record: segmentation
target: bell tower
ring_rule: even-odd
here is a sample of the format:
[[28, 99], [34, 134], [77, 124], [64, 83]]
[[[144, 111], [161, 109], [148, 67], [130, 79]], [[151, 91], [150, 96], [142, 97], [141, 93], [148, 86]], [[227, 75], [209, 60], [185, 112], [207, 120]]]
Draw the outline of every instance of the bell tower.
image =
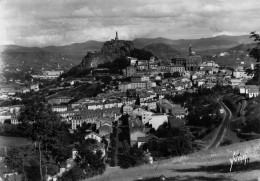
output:
[[192, 45], [190, 43], [189, 50], [189, 56], [192, 56], [193, 53], [192, 49]]

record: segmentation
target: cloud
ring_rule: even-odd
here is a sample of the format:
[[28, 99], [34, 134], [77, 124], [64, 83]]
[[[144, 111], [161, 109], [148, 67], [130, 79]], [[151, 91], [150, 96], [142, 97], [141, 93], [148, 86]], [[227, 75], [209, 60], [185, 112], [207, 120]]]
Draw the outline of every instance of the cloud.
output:
[[162, 37], [174, 39], [185, 38], [197, 38], [213, 36], [224, 34], [235, 35], [242, 34], [253, 31], [260, 31], [260, 24], [258, 23], [260, 19], [260, 1], [224, 0], [191, 0], [130, 0], [77, 0], [73, 1], [69, 0], [61, 0], [57, 1], [49, 0], [8, 0], [0, 10], [0, 32], [1, 44], [11, 43], [26, 46], [37, 46], [62, 45], [90, 40], [106, 41], [114, 37], [117, 30], [121, 39], [132, 39], [142, 37]]
[[224, 35], [230, 36], [234, 36], [243, 35], [244, 34], [245, 35], [250, 33], [246, 32], [243, 32], [245, 33], [241, 32], [237, 33], [235, 32], [221, 31], [221, 32], [213, 34], [213, 37]]

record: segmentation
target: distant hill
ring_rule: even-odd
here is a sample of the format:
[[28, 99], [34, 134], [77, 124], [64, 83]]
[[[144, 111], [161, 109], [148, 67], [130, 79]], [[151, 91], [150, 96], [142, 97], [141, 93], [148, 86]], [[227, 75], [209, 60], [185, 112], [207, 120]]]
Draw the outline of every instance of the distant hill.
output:
[[69, 45], [63, 46], [52, 46], [40, 48], [36, 47], [25, 47], [13, 45], [0, 46], [1, 56], [0, 54], [2, 60], [5, 65], [9, 65], [9, 67], [23, 69], [28, 69], [32, 68], [36, 70], [41, 70], [42, 68], [47, 69], [53, 69], [58, 67], [58, 63], [61, 68], [66, 69], [70, 69], [71, 67], [79, 64], [84, 56], [89, 52], [101, 51], [100, 50], [103, 44], [102, 42], [92, 41], [88, 41], [84, 43], [77, 43]]
[[44, 50], [49, 52], [53, 52], [63, 54], [71, 54], [84, 56], [85, 55], [89, 52], [101, 51], [99, 50], [102, 48], [103, 42], [93, 41], [91, 41], [93, 40], [82, 43], [77, 43], [69, 45], [63, 46], [52, 46], [41, 48]]
[[192, 44], [193, 49], [197, 52], [202, 52], [203, 54], [209, 52], [209, 50], [213, 50], [210, 52], [218, 52], [224, 49], [226, 49], [231, 48], [240, 44], [244, 44], [253, 42], [253, 40], [249, 38], [249, 35], [234, 36], [230, 36], [222, 35], [224, 36], [219, 36], [206, 38], [194, 39], [186, 39], [174, 40], [158, 37], [160, 38], [141, 38], [133, 40], [135, 47], [139, 48], [143, 48], [148, 45], [161, 43], [170, 45], [172, 48], [177, 50], [178, 51], [183, 52], [187, 52], [188, 50], [189, 45]]
[[170, 45], [161, 43], [154, 43], [156, 44], [151, 44], [144, 47], [143, 48], [144, 50], [149, 51], [154, 55], [158, 57], [158, 58], [167, 59], [180, 55], [181, 55], [181, 53], [171, 47]]
[[249, 44], [241, 44], [239, 45], [228, 49], [227, 52], [230, 54], [242, 54], [246, 55], [250, 52], [248, 50], [255, 47], [256, 45], [256, 43], [251, 43]]
[[[223, 49], [221, 52], [227, 52], [228, 54], [224, 56], [217, 56], [212, 59], [218, 63], [218, 64], [223, 66], [226, 65], [233, 67], [240, 66], [242, 65], [246, 67], [249, 67], [251, 64], [256, 62], [256, 60], [248, 55], [249, 53], [249, 51], [248, 50], [256, 46], [256, 44], [254, 43], [251, 43], [247, 44], [241, 44], [228, 49]], [[219, 55], [219, 51], [217, 55]], [[243, 62], [243, 64], [240, 63]]]

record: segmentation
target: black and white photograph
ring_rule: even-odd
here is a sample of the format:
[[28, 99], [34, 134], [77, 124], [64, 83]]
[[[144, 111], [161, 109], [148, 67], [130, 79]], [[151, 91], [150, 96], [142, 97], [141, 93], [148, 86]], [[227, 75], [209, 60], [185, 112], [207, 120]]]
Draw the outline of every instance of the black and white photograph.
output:
[[0, 181], [260, 181], [260, 0], [0, 0]]

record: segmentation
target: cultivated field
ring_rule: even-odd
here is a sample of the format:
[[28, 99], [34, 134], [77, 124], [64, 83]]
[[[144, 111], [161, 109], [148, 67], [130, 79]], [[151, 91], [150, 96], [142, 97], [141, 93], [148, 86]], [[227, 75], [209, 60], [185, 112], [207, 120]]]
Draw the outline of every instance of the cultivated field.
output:
[[[94, 181], [107, 181], [111, 180], [126, 181], [142, 180], [149, 181], [154, 181], [159, 180], [158, 178], [163, 174], [168, 180], [181, 181], [191, 181], [189, 180], [204, 181], [238, 180], [243, 181], [257, 181], [260, 176], [260, 139], [256, 140], [250, 141], [247, 142], [237, 143], [231, 145], [208, 150], [202, 151], [185, 156], [173, 158], [172, 159], [161, 161], [158, 166], [157, 162], [152, 165], [146, 165], [129, 169], [123, 170], [117, 167], [115, 168], [108, 168], [106, 172], [102, 175], [87, 180]], [[230, 163], [229, 159], [232, 158], [233, 151], [236, 151], [239, 150], [241, 154], [246, 154], [250, 159], [250, 163], [247, 167], [241, 166], [233, 172], [229, 173]], [[158, 167], [156, 171], [157, 165]]]

